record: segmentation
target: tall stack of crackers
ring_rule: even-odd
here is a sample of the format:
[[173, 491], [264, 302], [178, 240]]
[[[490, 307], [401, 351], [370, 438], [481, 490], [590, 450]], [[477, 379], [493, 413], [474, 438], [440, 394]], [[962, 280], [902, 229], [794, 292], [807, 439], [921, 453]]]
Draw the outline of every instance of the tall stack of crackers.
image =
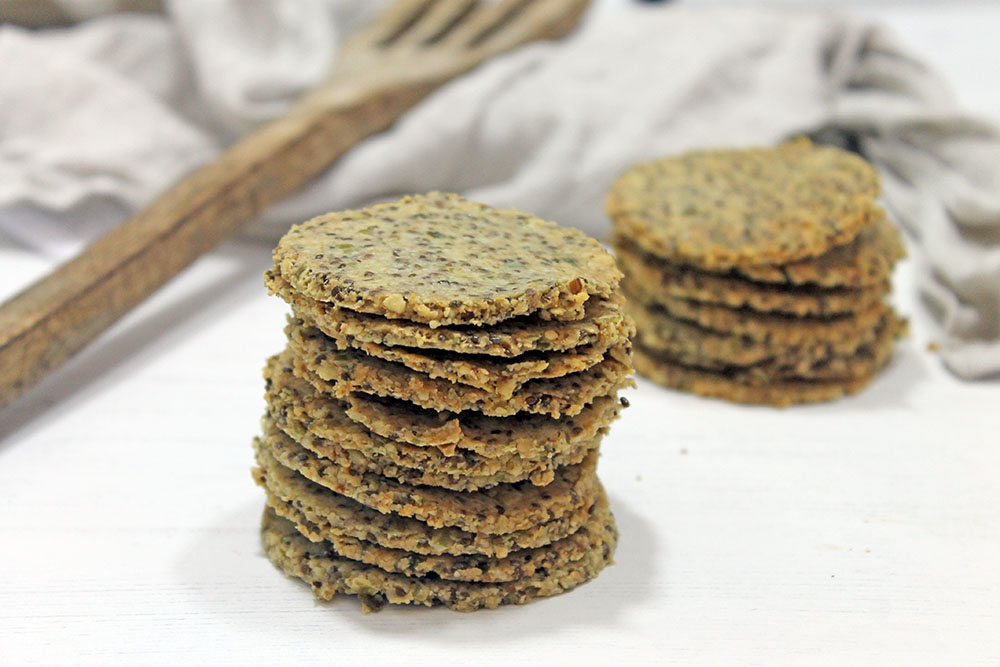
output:
[[906, 254], [899, 232], [876, 202], [880, 182], [873, 167], [855, 154], [797, 139], [775, 148], [694, 152], [637, 165], [613, 183], [605, 204], [614, 225], [613, 241], [637, 329], [635, 363], [639, 373], [667, 387], [737, 402], [784, 405], [835, 399], [864, 389], [885, 365], [906, 325], [886, 302], [893, 265]]
[[631, 323], [625, 315], [615, 260], [592, 238], [518, 211], [495, 209], [451, 195], [433, 193], [357, 210], [326, 215], [292, 228], [274, 250], [274, 267], [265, 275], [269, 290], [291, 304], [285, 351], [269, 360], [265, 371], [267, 410], [256, 448], [255, 478], [268, 494], [261, 532], [265, 554], [280, 570], [307, 583], [320, 599], [346, 594], [358, 596], [366, 612], [390, 603], [440, 605], [466, 612], [558, 594], [589, 580], [611, 561], [618, 533], [596, 470], [599, 443], [625, 402], [617, 393], [631, 383]]

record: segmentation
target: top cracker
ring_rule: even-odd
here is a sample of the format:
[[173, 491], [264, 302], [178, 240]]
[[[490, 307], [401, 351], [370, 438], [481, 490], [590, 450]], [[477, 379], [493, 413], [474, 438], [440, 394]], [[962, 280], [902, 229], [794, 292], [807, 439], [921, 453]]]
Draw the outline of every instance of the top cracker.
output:
[[879, 191], [878, 173], [862, 158], [833, 147], [817, 146], [802, 138], [774, 148], [700, 151], [637, 165], [621, 176], [612, 186], [605, 205], [619, 232], [655, 256], [712, 271], [724, 271], [740, 265], [783, 264], [823, 253], [854, 238], [877, 211], [873, 202]]
[[621, 276], [612, 258], [599, 243], [578, 230], [568, 229], [515, 210], [497, 209], [450, 194], [429, 193], [357, 210], [327, 214], [293, 227], [279, 242], [274, 252], [275, 269], [298, 293], [342, 308], [428, 324], [433, 327], [456, 324], [488, 325], [519, 315], [534, 313], [545, 319], [574, 320], [583, 317], [585, 301], [591, 296], [609, 297], [616, 289]]

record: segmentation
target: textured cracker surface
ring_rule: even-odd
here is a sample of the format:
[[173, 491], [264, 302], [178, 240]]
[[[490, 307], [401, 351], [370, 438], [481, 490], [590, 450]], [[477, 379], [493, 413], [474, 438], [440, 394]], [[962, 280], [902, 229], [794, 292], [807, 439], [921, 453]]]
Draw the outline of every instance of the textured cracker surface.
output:
[[[559, 456], [558, 461], [530, 462], [511, 458], [501, 462], [506, 465], [492, 465], [495, 460], [464, 453], [445, 457], [437, 448], [422, 448], [409, 445], [410, 451], [403, 453], [399, 447], [384, 447], [387, 456], [380, 455], [381, 451], [354, 449], [342, 446], [339, 441], [318, 436], [309, 430], [303, 423], [285, 413], [267, 418], [279, 429], [303, 447], [341, 467], [348, 468], [358, 474], [373, 474], [406, 484], [433, 486], [458, 491], [473, 491], [527, 480], [537, 486], [545, 486], [553, 480], [556, 466], [580, 463], [590, 451], [596, 449], [600, 443], [600, 437], [584, 443], [577, 449]], [[476, 468], [487, 471], [476, 474]]]
[[712, 331], [636, 304], [632, 306], [637, 321], [641, 322], [636, 340], [648, 349], [664, 352], [687, 364], [711, 367], [715, 365], [749, 366], [765, 362], [775, 363], [784, 366], [807, 367], [832, 357], [842, 357], [854, 354], [863, 346], [874, 342], [888, 315], [875, 321], [868, 329], [859, 329], [854, 336], [836, 340], [806, 341], [796, 345], [790, 345]]
[[748, 308], [764, 312], [777, 312], [801, 316], [829, 316], [864, 311], [881, 302], [890, 290], [889, 282], [862, 288], [822, 288], [814, 286], [791, 286], [754, 282], [725, 274], [710, 273], [660, 261], [646, 254], [637, 253], [633, 245], [618, 245], [616, 249], [618, 261], [629, 280], [643, 286], [645, 292], [655, 300], [672, 297], [723, 305], [733, 308]]
[[[622, 408], [616, 394], [598, 397], [576, 415], [563, 417], [557, 420], [544, 415], [521, 413], [506, 417], [492, 417], [473, 411], [458, 413], [433, 411], [396, 399], [388, 399], [356, 393], [344, 398], [349, 404], [347, 415], [373, 432], [396, 441], [427, 447], [436, 447], [449, 455], [460, 449], [493, 458], [515, 455], [525, 459], [540, 460], [567, 452], [602, 432], [617, 418]], [[317, 378], [311, 378], [310, 384], [323, 383]]]
[[588, 549], [582, 558], [555, 566], [550, 570], [541, 570], [516, 581], [499, 584], [450, 581], [427, 577], [408, 577], [340, 556], [327, 544], [311, 542], [298, 533], [292, 523], [266, 509], [262, 522], [262, 541], [265, 554], [282, 571], [311, 585], [317, 598], [328, 600], [339, 594], [358, 595], [365, 612], [381, 609], [386, 603], [434, 606], [443, 605], [458, 611], [471, 611], [508, 604], [522, 604], [533, 599], [555, 595], [571, 589], [591, 579], [611, 562], [617, 538], [617, 532], [612, 517], [594, 530], [586, 528], [590, 540]]
[[[491, 583], [513, 581], [532, 576], [542, 570], [548, 570], [583, 557], [591, 546], [590, 538], [592, 531], [597, 530], [610, 519], [610, 510], [606, 496], [601, 489], [584, 525], [573, 534], [543, 547], [515, 551], [501, 558], [478, 555], [432, 555], [418, 554], [403, 550], [383, 547], [375, 543], [351, 537], [333, 535], [323, 538], [338, 555], [392, 572], [414, 577], [432, 576], [447, 580], [484, 582]], [[291, 507], [288, 518], [296, 525], [297, 530], [308, 538], [308, 530], [304, 533], [298, 525], [309, 522], [305, 515]]]
[[719, 373], [693, 368], [671, 362], [637, 345], [634, 351], [635, 364], [639, 373], [650, 380], [668, 388], [684, 391], [702, 396], [750, 404], [763, 404], [781, 407], [799, 404], [834, 400], [858, 392], [871, 383], [877, 373], [864, 377], [847, 380], [820, 381], [796, 380], [782, 381], [770, 384], [748, 384], [728, 377]]
[[384, 513], [392, 512], [421, 520], [433, 527], [454, 526], [468, 531], [498, 534], [520, 530], [554, 519], [592, 503], [596, 492], [596, 452], [589, 453], [582, 463], [560, 468], [549, 485], [541, 487], [525, 482], [499, 485], [485, 490], [460, 492], [434, 487], [405, 484], [367, 472], [342, 467], [307, 450], [278, 429], [272, 428], [254, 442], [259, 463], [267, 456], [321, 485]]
[[512, 552], [544, 546], [574, 533], [587, 520], [593, 503], [584, 503], [581, 507], [558, 518], [517, 531], [501, 534], [475, 533], [452, 527], [434, 528], [421, 521], [391, 513], [382, 513], [314, 482], [277, 462], [273, 457], [265, 454], [260, 457], [260, 466], [253, 471], [254, 481], [267, 492], [267, 503], [280, 515], [294, 521], [300, 532], [314, 542], [339, 537], [351, 537], [389, 548], [427, 555], [478, 555], [501, 558]]
[[822, 287], [866, 287], [879, 285], [888, 280], [897, 261], [905, 257], [906, 253], [902, 236], [898, 229], [882, 212], [871, 225], [867, 226], [851, 242], [836, 247], [817, 257], [781, 265], [750, 265], [733, 267], [735, 272], [751, 280], [765, 282], [818, 285]]
[[383, 317], [336, 307], [332, 304], [317, 301], [294, 291], [281, 277], [268, 272], [265, 276], [269, 289], [291, 305], [296, 317], [311, 322], [329, 336], [350, 337], [355, 340], [382, 345], [444, 350], [458, 353], [513, 357], [530, 352], [567, 350], [585, 345], [612, 345], [622, 342], [632, 334], [631, 328], [621, 311], [622, 299], [617, 294], [604, 298], [592, 298], [586, 301], [583, 319], [566, 322], [552, 321], [529, 315], [509, 319], [486, 328], [468, 325], [441, 326], [434, 328], [422, 323]]
[[839, 381], [868, 377], [884, 366], [892, 354], [896, 340], [905, 328], [905, 322], [890, 314], [877, 328], [873, 340], [865, 343], [849, 354], [844, 355], [833, 353], [825, 357], [815, 356], [801, 356], [794, 347], [780, 352], [774, 356], [748, 365], [735, 365], [726, 361], [684, 353], [680, 354], [644, 346], [647, 356], [651, 355], [663, 361], [723, 375], [730, 380], [744, 384], [773, 384], [777, 382], [803, 380]]
[[316, 389], [339, 398], [358, 392], [402, 399], [428, 409], [456, 412], [475, 410], [491, 416], [507, 416], [522, 412], [548, 415], [554, 418], [576, 415], [597, 397], [607, 395], [632, 385], [629, 346], [625, 344], [609, 349], [603, 361], [583, 371], [557, 378], [533, 380], [525, 383], [509, 398], [480, 389], [433, 378], [411, 370], [402, 365], [375, 358], [353, 349], [341, 350], [319, 330], [296, 319], [286, 328], [290, 347], [296, 354], [295, 373], [313, 380], [316, 376], [325, 382]]
[[341, 403], [321, 397], [310, 384], [294, 376], [288, 366], [284, 366], [274, 357], [267, 368], [268, 388], [265, 396], [269, 413], [277, 426], [300, 444], [320, 456], [336, 461], [351, 461], [354, 467], [409, 483], [434, 485], [459, 490], [469, 490], [529, 479], [533, 484], [543, 485], [552, 481], [556, 467], [580, 462], [589, 450], [599, 445], [605, 429], [599, 429], [592, 439], [578, 442], [576, 446], [543, 458], [525, 459], [513, 451], [498, 457], [486, 457], [473, 451], [453, 449], [447, 453], [436, 447], [425, 447], [392, 440], [372, 433], [348, 417]]
[[515, 448], [492, 457], [452, 445], [444, 448], [415, 445], [390, 439], [373, 433], [349, 417], [341, 403], [319, 395], [310, 384], [294, 376], [289, 368], [273, 357], [267, 369], [268, 389], [265, 396], [270, 414], [277, 425], [300, 444], [322, 456], [336, 460], [353, 460], [358, 468], [367, 466], [369, 471], [411, 483], [436, 485], [459, 490], [473, 489], [528, 479], [538, 486], [552, 481], [556, 467], [580, 462], [588, 451], [597, 447], [606, 430], [603, 426], [594, 428], [589, 439], [570, 440], [568, 433], [563, 447], [551, 450], [533, 458], [522, 458]]
[[699, 151], [637, 165], [617, 179], [606, 198], [606, 208], [618, 233], [629, 238], [650, 253], [669, 260], [719, 272], [739, 265], [782, 264], [822, 254], [853, 239], [877, 212], [872, 201], [879, 193], [879, 178], [873, 167], [856, 155], [832, 147], [815, 146], [806, 140], [795, 140], [775, 148]]
[[612, 258], [596, 240], [577, 230], [565, 228], [519, 211], [493, 208], [449, 194], [434, 193], [405, 197], [395, 202], [325, 215], [291, 228], [274, 250], [275, 270], [298, 293], [348, 309], [439, 326], [451, 324], [492, 324], [519, 315], [534, 313], [548, 319], [573, 320], [582, 318], [588, 297], [611, 295], [621, 278]]
[[829, 342], [843, 349], [854, 341], [866, 338], [885, 316], [889, 308], [885, 303], [878, 303], [864, 311], [829, 317], [803, 316], [799, 317], [778, 313], [765, 313], [748, 309], [735, 309], [713, 304], [674, 298], [654, 299], [644, 292], [639, 285], [626, 282], [624, 286], [632, 301], [629, 309], [633, 316], [642, 321], [643, 329], [647, 331], [656, 327], [657, 316], [667, 317], [668, 327], [671, 318], [730, 336], [742, 336], [771, 345], [803, 345]]
[[[352, 338], [326, 335], [340, 350], [356, 349], [372, 357], [401, 364], [414, 371], [425, 374], [432, 378], [474, 387], [508, 400], [524, 383], [537, 379], [560, 377], [585, 370], [601, 362], [610, 347], [608, 341], [557, 352], [530, 352], [515, 358], [505, 359], [486, 355], [468, 354], [392, 346], [360, 341]], [[304, 321], [309, 325], [315, 327], [314, 323]]]

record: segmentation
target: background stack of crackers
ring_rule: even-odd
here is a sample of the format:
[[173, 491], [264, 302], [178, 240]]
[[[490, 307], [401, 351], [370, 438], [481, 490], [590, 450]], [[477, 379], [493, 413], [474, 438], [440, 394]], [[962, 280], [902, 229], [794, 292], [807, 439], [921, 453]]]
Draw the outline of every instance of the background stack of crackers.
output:
[[770, 149], [693, 152], [636, 166], [615, 181], [605, 205], [614, 225], [613, 239], [637, 331], [635, 359], [637, 371], [664, 386], [739, 402], [783, 405], [832, 399], [862, 390], [889, 360], [895, 340], [906, 326], [886, 303], [893, 266], [905, 254], [901, 236], [876, 203], [880, 182], [874, 169], [858, 156], [801, 139]]
[[623, 406], [616, 393], [631, 383], [630, 337], [634, 332], [617, 289], [621, 276], [612, 258], [593, 238], [517, 211], [501, 210], [434, 192], [360, 210], [327, 215], [294, 227], [274, 249], [275, 266], [265, 276], [270, 290], [292, 305], [286, 350], [269, 361], [265, 370], [267, 411], [256, 447], [255, 478], [268, 494], [261, 534], [266, 555], [281, 570], [308, 583], [319, 598], [357, 594], [367, 612], [389, 603], [439, 604], [466, 611], [556, 594], [589, 580], [611, 561], [618, 533], [595, 468], [601, 439]]

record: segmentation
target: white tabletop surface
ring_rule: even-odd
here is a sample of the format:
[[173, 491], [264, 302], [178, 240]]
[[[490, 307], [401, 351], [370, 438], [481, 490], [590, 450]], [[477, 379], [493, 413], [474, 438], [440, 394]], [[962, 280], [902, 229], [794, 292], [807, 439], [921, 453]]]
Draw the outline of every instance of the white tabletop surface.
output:
[[[264, 291], [260, 275], [270, 260], [268, 247], [233, 241], [203, 259], [108, 332], [94, 345], [0, 416], [0, 665], [41, 664], [433, 664], [674, 662], [684, 664], [1000, 664], [1000, 382], [962, 383], [947, 373], [926, 344], [935, 336], [914, 289], [910, 261], [897, 270], [895, 302], [913, 320], [913, 333], [885, 373], [864, 394], [834, 403], [781, 410], [740, 406], [674, 393], [645, 382], [628, 394], [632, 404], [604, 441], [600, 471], [622, 534], [615, 565], [573, 593], [522, 607], [463, 615], [444, 610], [390, 608], [367, 617], [353, 598], [317, 603], [306, 586], [282, 576], [262, 557], [257, 530], [264, 494], [250, 481], [251, 441], [263, 409], [261, 367], [265, 358], [281, 348], [285, 305]], [[0, 246], [0, 297], [8, 296], [51, 268], [48, 260]], [[927, 33], [962, 35], [954, 23], [887, 8], [911, 40], [944, 51]], [[1000, 110], [975, 84], [979, 69], [960, 91], [980, 111]], [[999, 51], [969, 14], [963, 21], [985, 41], [953, 47], [994, 54]]]

